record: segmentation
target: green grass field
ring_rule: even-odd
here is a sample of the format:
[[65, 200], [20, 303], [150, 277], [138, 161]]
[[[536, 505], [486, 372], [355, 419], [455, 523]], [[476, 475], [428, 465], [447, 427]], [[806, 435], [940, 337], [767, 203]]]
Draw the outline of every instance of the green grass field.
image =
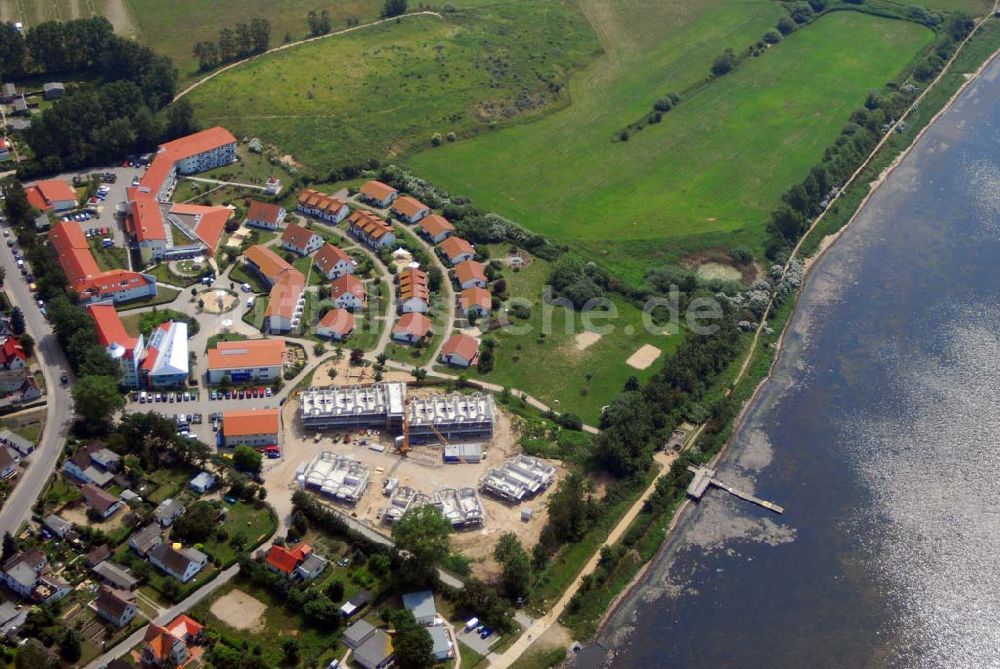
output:
[[[724, 239], [761, 247], [764, 221], [785, 188], [801, 179], [818, 160], [870, 88], [878, 88], [901, 70], [932, 37], [931, 31], [913, 24], [851, 12], [836, 12], [799, 31], [771, 51], [708, 86], [664, 116], [663, 123], [646, 128], [626, 142], [612, 142], [616, 131], [648, 110], [650, 101], [667, 89], [678, 89], [705, 73], [713, 55], [720, 50], [718, 40], [701, 49], [689, 42], [720, 24], [733, 24], [735, 8], [766, 4], [727, 1], [701, 3], [703, 15], [657, 50], [623, 54], [619, 72], [607, 61], [574, 80], [572, 106], [542, 120], [418, 154], [408, 161], [415, 172], [444, 188], [472, 198], [477, 205], [508, 215], [531, 229], [565, 240], [581, 240], [593, 254], [608, 255], [608, 264], [625, 270], [635, 280], [659, 252], [669, 256], [674, 239], [695, 238], [701, 248]], [[746, 43], [748, 34], [733, 35], [722, 43]], [[749, 19], [749, 35], [760, 34], [764, 28]], [[633, 24], [634, 17], [621, 16], [622, 30]], [[616, 250], [618, 242], [643, 240]]]
[[[415, 17], [308, 44], [235, 68], [197, 88], [189, 96], [201, 124], [223, 124], [239, 135], [253, 135], [278, 146], [309, 167], [323, 173], [332, 166], [365, 162], [370, 158], [391, 156], [419, 145], [429, 145], [432, 133], [465, 132], [477, 127], [486, 129], [489, 118], [503, 119], [516, 114], [529, 114], [542, 106], [569, 100], [551, 91], [573, 65], [583, 62], [598, 46], [583, 16], [569, 0], [513, 0], [502, 3], [472, 7], [439, 17]], [[464, 7], [477, 2], [455, 3]]]

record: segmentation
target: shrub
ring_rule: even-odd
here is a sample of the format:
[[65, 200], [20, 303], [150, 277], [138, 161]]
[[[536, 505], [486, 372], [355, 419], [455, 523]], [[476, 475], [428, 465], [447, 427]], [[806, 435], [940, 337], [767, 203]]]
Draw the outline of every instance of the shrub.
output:
[[794, 32], [796, 27], [791, 18], [787, 17], [782, 17], [778, 22], [776, 26], [781, 35], [786, 36]]
[[735, 67], [736, 61], [735, 52], [730, 48], [724, 51], [720, 56], [715, 59], [711, 68], [711, 71], [714, 76], [721, 76], [729, 72]]
[[442, 142], [442, 137], [440, 133], [434, 133], [431, 138], [431, 142], [432, 146], [440, 146]]
[[771, 29], [766, 32], [763, 37], [764, 41], [769, 44], [776, 44], [780, 42], [782, 38], [781, 32], [780, 34], [776, 29]]
[[453, 132], [448, 132], [446, 136], [446, 138], [448, 142], [452, 142], [456, 141], [457, 135]]

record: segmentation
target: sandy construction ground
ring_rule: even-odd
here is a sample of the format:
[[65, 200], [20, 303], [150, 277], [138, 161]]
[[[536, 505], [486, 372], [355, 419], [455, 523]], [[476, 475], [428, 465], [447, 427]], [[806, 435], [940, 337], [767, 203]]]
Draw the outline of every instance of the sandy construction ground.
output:
[[210, 606], [210, 612], [221, 621], [234, 629], [255, 632], [262, 631], [264, 626], [264, 614], [266, 610], [266, 605], [253, 597], [238, 589], [234, 589], [218, 599]]
[[203, 312], [211, 314], [219, 314], [228, 312], [236, 306], [238, 299], [234, 293], [226, 290], [209, 290], [198, 293], [198, 297], [204, 301], [204, 305]]
[[661, 354], [661, 349], [647, 343], [641, 347], [626, 360], [626, 364], [638, 370], [644, 370], [651, 366]]
[[600, 340], [603, 335], [593, 332], [585, 331], [575, 335], [574, 344], [577, 351], [583, 351]]

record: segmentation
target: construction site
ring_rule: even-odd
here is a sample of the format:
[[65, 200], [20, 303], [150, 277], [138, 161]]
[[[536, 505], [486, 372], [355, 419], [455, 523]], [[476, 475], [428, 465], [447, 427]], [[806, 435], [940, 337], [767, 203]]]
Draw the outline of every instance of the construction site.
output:
[[427, 504], [436, 506], [454, 529], [452, 544], [472, 559], [475, 569], [487, 574], [495, 568], [490, 557], [497, 538], [504, 532], [514, 532], [529, 549], [537, 542], [548, 515], [547, 500], [564, 471], [557, 463], [523, 455], [513, 417], [496, 405], [491, 395], [444, 392], [435, 388], [408, 388], [399, 382], [308, 388], [289, 400], [283, 408], [285, 429], [282, 459], [265, 464], [265, 477], [275, 493], [288, 486], [309, 491], [329, 507], [370, 527], [374, 531], [389, 535], [393, 524], [409, 510]]

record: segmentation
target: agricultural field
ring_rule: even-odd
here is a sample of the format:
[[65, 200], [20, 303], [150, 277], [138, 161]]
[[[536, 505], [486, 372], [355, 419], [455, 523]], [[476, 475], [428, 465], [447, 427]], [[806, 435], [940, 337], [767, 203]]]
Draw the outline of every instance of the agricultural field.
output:
[[[661, 28], [658, 46], [653, 30], [633, 35], [631, 26], [661, 23], [625, 11], [604, 13], [602, 40], [610, 56], [572, 81], [573, 106], [540, 120], [423, 152], [406, 161], [415, 173], [448, 190], [473, 198], [477, 205], [511, 217], [532, 230], [578, 243], [635, 283], [656, 258], [674, 260], [688, 248], [744, 244], [760, 251], [764, 237], [764, 222], [786, 188], [801, 179], [819, 159], [869, 90], [879, 88], [902, 70], [933, 37], [930, 30], [913, 24], [852, 12], [835, 12], [798, 31], [768, 52], [701, 89], [627, 142], [617, 141], [617, 131], [650, 111], [651, 100], [698, 81], [724, 45], [750, 44], [776, 20], [769, 4], [727, 1], [699, 3], [700, 11], [679, 9], [680, 3], [659, 3], [661, 12], [695, 13], [680, 27]], [[737, 13], [758, 10], [741, 24]]]
[[561, 89], [569, 69], [588, 60], [599, 47], [582, 13], [568, 0], [516, 1], [492, 5], [459, 1], [457, 11], [435, 16], [412, 17], [300, 46], [233, 68], [189, 93], [199, 123], [227, 125], [237, 136], [256, 136], [294, 156], [297, 161], [322, 174], [333, 167], [393, 156], [429, 143], [434, 132], [464, 134], [475, 128], [486, 129], [490, 120], [537, 114], [537, 110], [569, 102]]

